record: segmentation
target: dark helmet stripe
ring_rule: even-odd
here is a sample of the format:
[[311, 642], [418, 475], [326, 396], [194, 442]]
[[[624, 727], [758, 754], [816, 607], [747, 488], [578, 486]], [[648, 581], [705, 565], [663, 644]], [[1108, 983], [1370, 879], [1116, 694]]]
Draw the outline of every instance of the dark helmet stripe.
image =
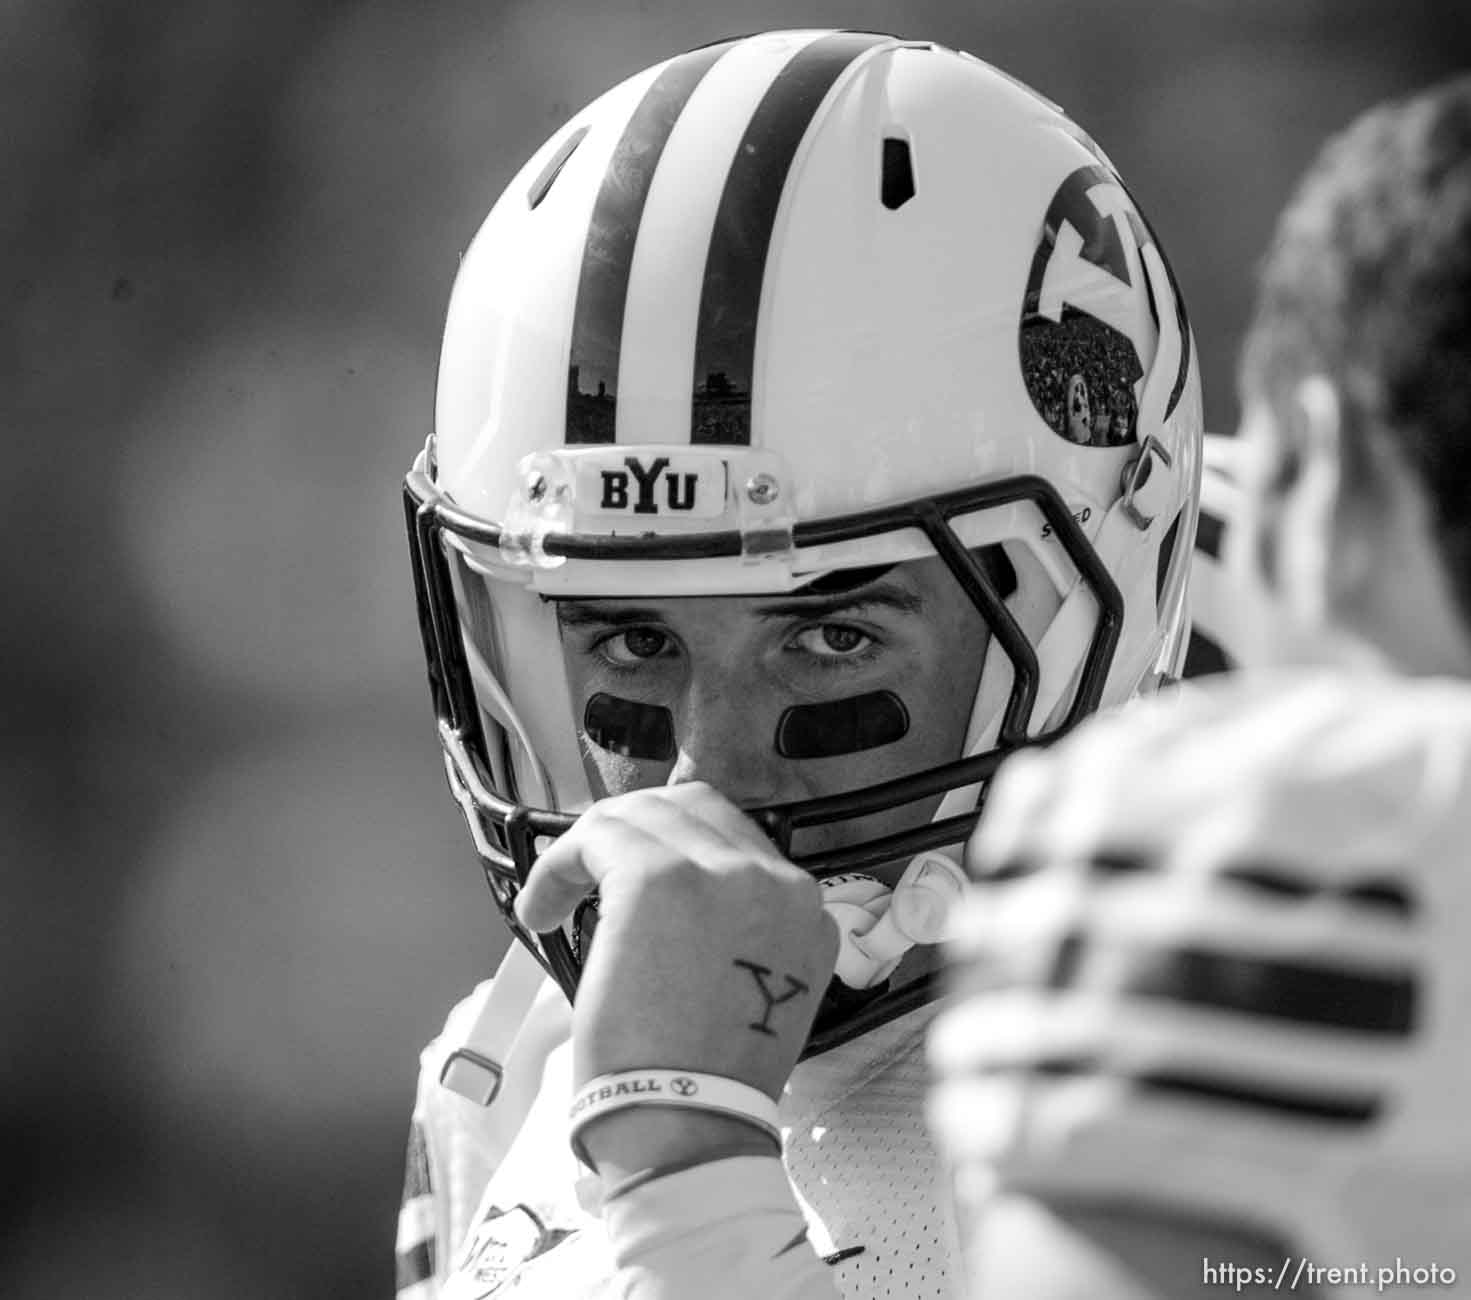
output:
[[736, 42], [726, 41], [672, 59], [653, 82], [631, 116], [614, 151], [593, 207], [579, 279], [570, 350], [565, 438], [568, 443], [612, 443], [615, 439], [616, 388], [625, 305], [637, 232], [656, 167], [679, 115], [707, 72]]
[[825, 95], [843, 71], [865, 51], [894, 38], [868, 33], [841, 32], [818, 38], [795, 55], [767, 90], [745, 131], [725, 183], [715, 221], [701, 292], [694, 366], [691, 442], [749, 444], [757, 321], [764, 271], [780, 199], [793, 158]]

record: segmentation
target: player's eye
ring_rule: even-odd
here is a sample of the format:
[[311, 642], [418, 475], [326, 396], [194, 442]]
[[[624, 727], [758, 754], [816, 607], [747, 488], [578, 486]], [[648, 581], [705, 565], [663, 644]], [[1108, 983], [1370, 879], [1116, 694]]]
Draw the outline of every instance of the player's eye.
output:
[[606, 637], [597, 643], [596, 650], [607, 660], [616, 666], [629, 667], [661, 657], [671, 646], [671, 639], [668, 634], [651, 627], [631, 627]]
[[847, 624], [826, 622], [799, 630], [793, 641], [802, 650], [820, 659], [832, 660], [858, 658], [876, 644], [872, 636], [858, 628]]

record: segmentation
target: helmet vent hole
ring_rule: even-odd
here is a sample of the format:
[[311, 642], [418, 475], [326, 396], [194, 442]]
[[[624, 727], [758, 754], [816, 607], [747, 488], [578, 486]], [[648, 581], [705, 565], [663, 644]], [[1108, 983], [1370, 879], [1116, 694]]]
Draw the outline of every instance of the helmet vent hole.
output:
[[570, 135], [555, 152], [528, 191], [528, 202], [530, 210], [535, 210], [546, 197], [563, 168], [576, 150], [588, 132], [589, 126], [582, 126]]
[[916, 194], [909, 142], [903, 138], [889, 137], [882, 141], [881, 203], [888, 209], [895, 211]]

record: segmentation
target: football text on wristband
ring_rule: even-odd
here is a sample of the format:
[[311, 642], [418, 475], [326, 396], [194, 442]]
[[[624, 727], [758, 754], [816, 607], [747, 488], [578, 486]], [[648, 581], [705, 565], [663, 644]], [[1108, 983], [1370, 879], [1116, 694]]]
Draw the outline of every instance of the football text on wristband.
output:
[[966, 884], [962, 867], [940, 852], [925, 852], [914, 858], [892, 891], [874, 878], [854, 872], [823, 880], [823, 907], [837, 925], [842, 940], [834, 974], [852, 989], [868, 989], [886, 980], [912, 946], [938, 943], [945, 935], [950, 914]]
[[766, 1132], [780, 1145], [777, 1103], [757, 1088], [723, 1076], [693, 1071], [653, 1068], [616, 1072], [595, 1077], [576, 1092], [569, 1111], [571, 1147], [579, 1160], [592, 1169], [580, 1140], [580, 1131], [595, 1119], [629, 1107], [656, 1106], [702, 1110], [742, 1120]]

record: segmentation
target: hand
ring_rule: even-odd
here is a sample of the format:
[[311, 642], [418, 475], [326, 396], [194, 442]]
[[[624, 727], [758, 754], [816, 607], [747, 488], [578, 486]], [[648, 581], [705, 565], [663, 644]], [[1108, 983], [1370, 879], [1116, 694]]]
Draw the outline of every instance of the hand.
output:
[[[599, 801], [540, 857], [517, 901], [519, 919], [534, 931], [548, 931], [565, 922], [577, 905], [594, 888], [600, 893], [598, 924], [573, 1010], [574, 1084], [614, 1071], [647, 1067], [684, 1068], [729, 1076], [777, 1098], [802, 1049], [837, 958], [837, 931], [822, 909], [820, 890], [814, 879], [782, 857], [760, 828], [714, 789], [702, 783], [652, 788]], [[583, 1140], [596, 1156], [592, 1136], [630, 1118], [624, 1128], [689, 1131], [691, 1122], [718, 1118], [688, 1112], [620, 1111], [589, 1126]], [[729, 1124], [693, 1124], [697, 1131], [730, 1137]]]

